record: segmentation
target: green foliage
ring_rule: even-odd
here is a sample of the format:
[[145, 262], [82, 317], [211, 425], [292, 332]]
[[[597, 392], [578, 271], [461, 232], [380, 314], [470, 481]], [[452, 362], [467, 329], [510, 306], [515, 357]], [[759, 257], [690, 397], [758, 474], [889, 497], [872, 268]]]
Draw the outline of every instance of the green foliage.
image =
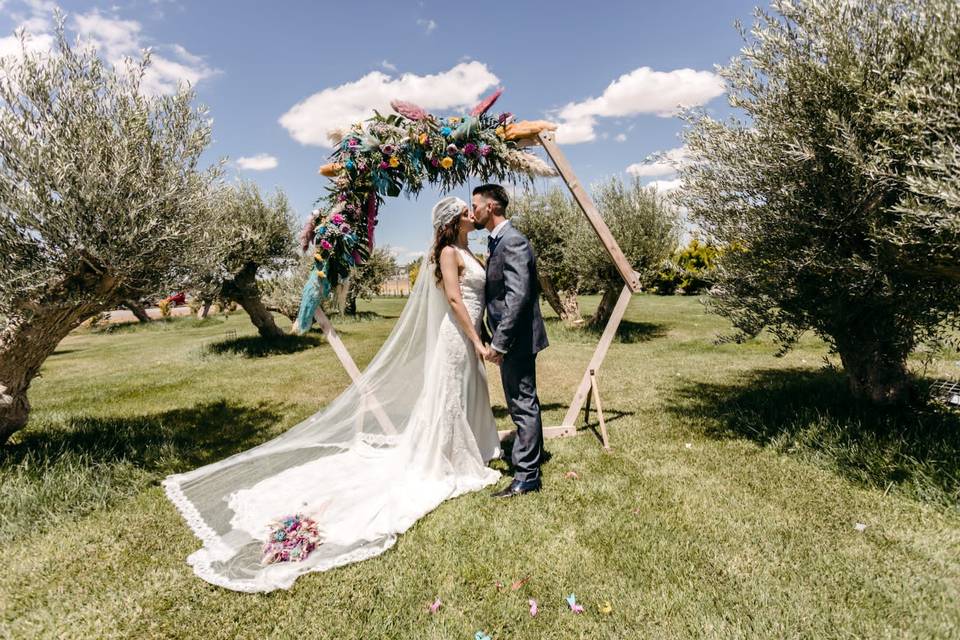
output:
[[649, 279], [648, 286], [655, 289], [659, 295], [670, 295], [679, 291], [685, 295], [692, 295], [700, 293], [706, 290], [711, 286], [717, 260], [721, 251], [715, 246], [694, 238], [688, 245], [679, 251], [655, 274]]
[[760, 11], [740, 56], [720, 72], [728, 83], [730, 104], [744, 115], [722, 123], [704, 114], [693, 114], [685, 138], [693, 161], [680, 169], [685, 187], [679, 196], [697, 224], [725, 250], [718, 263], [712, 308], [732, 320], [742, 339], [768, 328], [787, 350], [805, 330], [813, 330], [839, 351], [854, 394], [880, 402], [896, 402], [907, 395], [905, 360], [914, 347], [957, 321], [960, 304], [960, 280], [933, 267], [956, 262], [960, 224], [956, 152], [960, 136], [960, 6], [953, 0], [797, 0], [775, 0], [772, 15]]
[[370, 299], [381, 294], [384, 285], [387, 279], [394, 275], [398, 269], [396, 260], [389, 247], [376, 247], [365, 262], [353, 268], [349, 280], [345, 312], [356, 315], [356, 299]]

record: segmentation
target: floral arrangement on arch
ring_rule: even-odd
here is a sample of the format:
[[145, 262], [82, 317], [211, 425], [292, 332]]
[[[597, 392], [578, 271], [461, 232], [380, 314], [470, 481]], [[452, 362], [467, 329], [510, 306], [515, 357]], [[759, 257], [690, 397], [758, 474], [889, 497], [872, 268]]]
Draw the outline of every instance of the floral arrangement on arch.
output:
[[394, 101], [390, 104], [396, 113], [385, 116], [379, 113], [347, 130], [335, 130], [328, 135], [335, 148], [329, 163], [321, 167], [320, 173], [332, 179], [326, 195], [320, 197], [300, 236], [301, 247], [306, 254], [311, 244], [315, 246], [315, 268], [304, 290], [298, 327], [304, 332], [311, 322], [316, 301], [349, 274], [352, 267], [365, 261], [373, 247], [379, 209], [386, 197], [417, 194], [427, 182], [448, 191], [465, 183], [470, 175], [485, 180], [514, 180], [518, 176], [556, 176], [553, 169], [537, 156], [523, 150], [541, 131], [555, 129], [556, 125], [543, 121], [515, 122], [511, 113], [504, 113], [494, 116], [487, 114], [502, 92], [499, 88], [464, 116], [438, 117], [409, 102]]

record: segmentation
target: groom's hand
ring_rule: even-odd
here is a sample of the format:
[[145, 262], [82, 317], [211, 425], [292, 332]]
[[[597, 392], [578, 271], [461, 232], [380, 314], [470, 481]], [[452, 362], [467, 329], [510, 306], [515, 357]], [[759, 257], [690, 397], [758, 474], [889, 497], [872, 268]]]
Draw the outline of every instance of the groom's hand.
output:
[[495, 350], [496, 349], [490, 348], [488, 354], [487, 360], [492, 363], [498, 366], [502, 365], [503, 361], [504, 354]]

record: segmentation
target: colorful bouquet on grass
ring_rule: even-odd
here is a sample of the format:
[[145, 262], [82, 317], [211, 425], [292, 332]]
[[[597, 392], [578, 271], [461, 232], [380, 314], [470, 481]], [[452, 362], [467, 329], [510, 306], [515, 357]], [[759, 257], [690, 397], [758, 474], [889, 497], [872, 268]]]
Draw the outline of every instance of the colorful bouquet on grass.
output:
[[537, 156], [522, 149], [540, 132], [556, 128], [552, 123], [540, 121], [514, 123], [512, 114], [504, 113], [494, 116], [486, 114], [500, 95], [500, 89], [483, 100], [467, 115], [438, 118], [410, 102], [394, 101], [390, 104], [396, 113], [387, 115], [378, 114], [345, 130], [336, 130], [327, 134], [334, 148], [329, 163], [321, 167], [320, 173], [331, 178], [327, 193], [321, 197], [300, 235], [301, 247], [305, 253], [314, 245], [315, 268], [304, 290], [300, 315], [293, 331], [301, 334], [309, 328], [319, 298], [327, 295], [331, 287], [349, 275], [351, 268], [365, 261], [373, 247], [379, 209], [385, 198], [418, 194], [427, 183], [448, 191], [463, 185], [472, 176], [484, 181], [555, 175], [553, 169]]
[[323, 534], [317, 522], [301, 514], [295, 514], [283, 518], [272, 523], [269, 538], [263, 547], [261, 563], [266, 564], [279, 562], [300, 561], [305, 559], [322, 543]]

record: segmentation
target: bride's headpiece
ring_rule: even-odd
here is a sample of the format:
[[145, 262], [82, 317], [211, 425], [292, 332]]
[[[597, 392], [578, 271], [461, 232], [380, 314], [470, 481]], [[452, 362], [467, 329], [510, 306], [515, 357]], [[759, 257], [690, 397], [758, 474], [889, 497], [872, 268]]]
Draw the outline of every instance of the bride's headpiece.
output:
[[434, 229], [437, 230], [444, 228], [455, 219], [460, 216], [467, 204], [460, 198], [454, 196], [450, 196], [440, 200], [434, 207], [432, 211], [432, 220]]

